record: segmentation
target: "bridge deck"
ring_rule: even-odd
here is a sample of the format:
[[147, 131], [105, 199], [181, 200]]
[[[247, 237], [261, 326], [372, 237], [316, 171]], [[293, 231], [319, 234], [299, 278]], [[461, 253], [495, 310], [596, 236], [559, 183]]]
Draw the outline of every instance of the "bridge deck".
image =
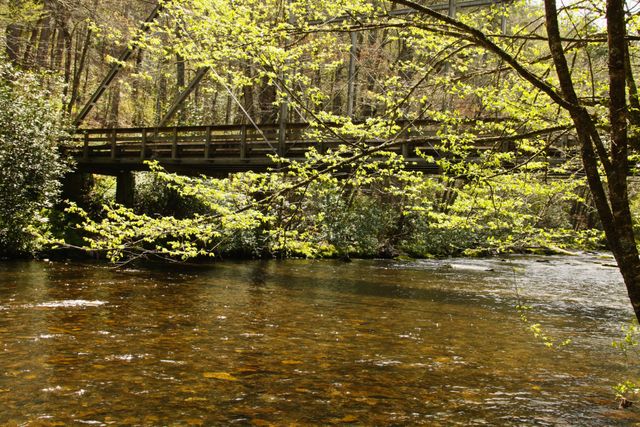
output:
[[[122, 171], [148, 170], [144, 160], [156, 160], [168, 170], [188, 174], [218, 175], [244, 171], [264, 171], [277, 166], [269, 156], [277, 154], [290, 159], [304, 159], [306, 153], [312, 146], [321, 154], [346, 142], [337, 138], [325, 138], [321, 140], [308, 136], [311, 129], [308, 123], [288, 123], [284, 135], [279, 134], [279, 124], [258, 125], [258, 129], [251, 125], [194, 126], [147, 128], [79, 129], [65, 148], [66, 152], [76, 159], [79, 171], [95, 173], [116, 174]], [[430, 173], [439, 173], [438, 167], [418, 156], [418, 152], [438, 159], [440, 155], [432, 144], [436, 135], [436, 124], [431, 121], [417, 121], [406, 127], [397, 138], [398, 143], [386, 150], [403, 155], [408, 170], [420, 170]], [[498, 147], [494, 144], [490, 147], [477, 146], [477, 150], [498, 149], [507, 150], [509, 146]], [[365, 144], [377, 145], [381, 141], [371, 140]], [[559, 151], [552, 154], [557, 156]]]

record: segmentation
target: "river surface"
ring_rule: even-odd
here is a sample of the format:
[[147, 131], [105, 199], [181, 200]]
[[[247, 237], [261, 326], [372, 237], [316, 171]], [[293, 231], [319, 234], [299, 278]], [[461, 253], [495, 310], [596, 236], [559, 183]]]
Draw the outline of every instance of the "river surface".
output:
[[[36, 262], [0, 262], [0, 425], [343, 425], [623, 425], [640, 421], [637, 409], [618, 410], [611, 387], [625, 378], [637, 378], [639, 371], [610, 342], [621, 337], [620, 328], [633, 316], [618, 272], [609, 257], [593, 255], [426, 261], [314, 261], [222, 262], [209, 267], [118, 271], [101, 265]], [[527, 329], [515, 307], [519, 302], [531, 306], [526, 315], [557, 343], [570, 337], [570, 345], [549, 349]]]

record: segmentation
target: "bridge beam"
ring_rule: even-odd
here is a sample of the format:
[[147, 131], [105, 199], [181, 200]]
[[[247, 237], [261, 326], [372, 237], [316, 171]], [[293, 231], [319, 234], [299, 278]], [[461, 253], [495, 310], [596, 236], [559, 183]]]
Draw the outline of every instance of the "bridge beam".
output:
[[206, 66], [198, 69], [196, 75], [182, 91], [173, 101], [170, 107], [166, 113], [157, 124], [158, 127], [162, 127], [167, 126], [189, 96], [197, 87], [211, 68]]

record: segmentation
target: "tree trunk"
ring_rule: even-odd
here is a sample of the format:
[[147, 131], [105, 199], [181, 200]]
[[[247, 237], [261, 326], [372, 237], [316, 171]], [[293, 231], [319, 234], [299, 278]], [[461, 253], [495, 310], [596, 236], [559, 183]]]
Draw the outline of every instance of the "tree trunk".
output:
[[29, 68], [33, 66], [33, 52], [36, 48], [39, 33], [39, 29], [43, 22], [42, 18], [38, 20], [38, 21], [33, 29], [32, 29], [30, 38], [25, 49], [23, 59], [23, 63], [26, 68]]
[[610, 101], [609, 108], [609, 118], [611, 125], [611, 158], [614, 165], [611, 172], [608, 176], [610, 199], [615, 224], [618, 231], [619, 246], [618, 253], [614, 253], [625, 282], [629, 297], [637, 317], [640, 321], [640, 261], [633, 231], [632, 218], [629, 205], [627, 181], [628, 171], [628, 130], [627, 126], [626, 73], [625, 59], [627, 50], [624, 0], [607, 0], [606, 10], [609, 54], [608, 61]]
[[[136, 78], [133, 82], [132, 89], [132, 94], [134, 110], [132, 122], [133, 126], [143, 126], [145, 122], [144, 112], [145, 100], [146, 98], [143, 94], [143, 82], [140, 78]], [[139, 74], [142, 68], [143, 57], [143, 51], [139, 50], [136, 57], [134, 72], [135, 74]]]
[[8, 60], [14, 65], [18, 65], [18, 60], [20, 49], [20, 43], [21, 27], [17, 23], [12, 23], [7, 25], [5, 34], [6, 40], [6, 52]]
[[64, 78], [65, 86], [63, 94], [66, 99], [68, 94], [68, 93], [71, 82], [71, 75], [72, 57], [73, 39], [71, 34], [66, 26], [63, 30], [64, 44]]
[[36, 58], [35, 62], [37, 66], [44, 68], [48, 66], [47, 55], [51, 39], [52, 27], [52, 23], [53, 21], [50, 16], [46, 16], [44, 19], [39, 39], [37, 50]]
[[634, 77], [629, 50], [629, 45], [628, 42], [625, 46], [625, 68], [628, 91], [629, 99], [629, 123], [634, 127], [633, 131], [629, 134], [629, 146], [633, 149], [640, 150], [640, 99], [636, 82]]
[[[85, 66], [87, 55], [91, 42], [92, 32], [90, 28], [87, 28], [87, 31], [82, 48], [82, 51], [75, 67], [69, 103], [66, 110], [70, 113], [75, 105], [78, 98], [81, 80], [82, 76]], [[77, 44], [76, 49], [77, 51]]]
[[[625, 55], [625, 39], [626, 29], [624, 17], [624, 2], [620, 0], [607, 0], [607, 20], [609, 55], [608, 59], [610, 87], [610, 101], [609, 118], [611, 125], [611, 150], [609, 158], [599, 139], [593, 119], [584, 107], [580, 105], [573, 83], [561, 42], [555, 0], [545, 0], [546, 21], [550, 49], [564, 98], [572, 105], [569, 111], [574, 122], [581, 146], [582, 159], [591, 192], [606, 235], [607, 241], [622, 274], [635, 315], [640, 321], [640, 261], [633, 231], [628, 195], [627, 180], [628, 171], [627, 148], [627, 121]], [[598, 160], [604, 165], [608, 186], [608, 198], [598, 169]]]
[[[185, 60], [180, 54], [176, 54], [176, 99], [184, 89], [186, 85], [186, 79]], [[183, 124], [185, 119], [185, 112], [183, 107], [181, 106], [178, 112], [177, 117], [177, 124]]]
[[163, 116], [164, 114], [164, 109], [166, 102], [167, 95], [166, 90], [166, 79], [163, 72], [163, 64], [160, 64], [158, 72], [159, 75], [156, 87], [156, 94], [155, 117], [155, 123], [158, 124]]
[[111, 85], [111, 94], [110, 101], [107, 108], [108, 108], [106, 124], [106, 127], [111, 128], [119, 126], [119, 115], [121, 95], [121, 88], [120, 81], [116, 79]]

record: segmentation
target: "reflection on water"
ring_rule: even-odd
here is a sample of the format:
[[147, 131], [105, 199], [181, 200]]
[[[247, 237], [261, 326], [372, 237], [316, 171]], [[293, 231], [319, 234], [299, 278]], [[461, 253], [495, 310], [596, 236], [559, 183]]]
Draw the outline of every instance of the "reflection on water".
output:
[[[637, 412], [616, 410], [610, 385], [633, 374], [609, 344], [631, 315], [620, 278], [611, 261], [594, 256], [581, 257], [399, 262], [395, 261], [358, 261], [347, 264], [326, 261], [226, 262], [202, 269], [151, 271], [116, 271], [100, 266], [13, 262], [0, 264], [0, 423], [42, 425], [92, 424], [97, 425], [223, 425], [342, 424], [387, 425], [428, 424], [595, 425], [640, 422]], [[534, 308], [529, 316], [555, 338], [574, 340], [568, 348], [549, 352], [524, 329], [515, 310], [517, 295]]]

